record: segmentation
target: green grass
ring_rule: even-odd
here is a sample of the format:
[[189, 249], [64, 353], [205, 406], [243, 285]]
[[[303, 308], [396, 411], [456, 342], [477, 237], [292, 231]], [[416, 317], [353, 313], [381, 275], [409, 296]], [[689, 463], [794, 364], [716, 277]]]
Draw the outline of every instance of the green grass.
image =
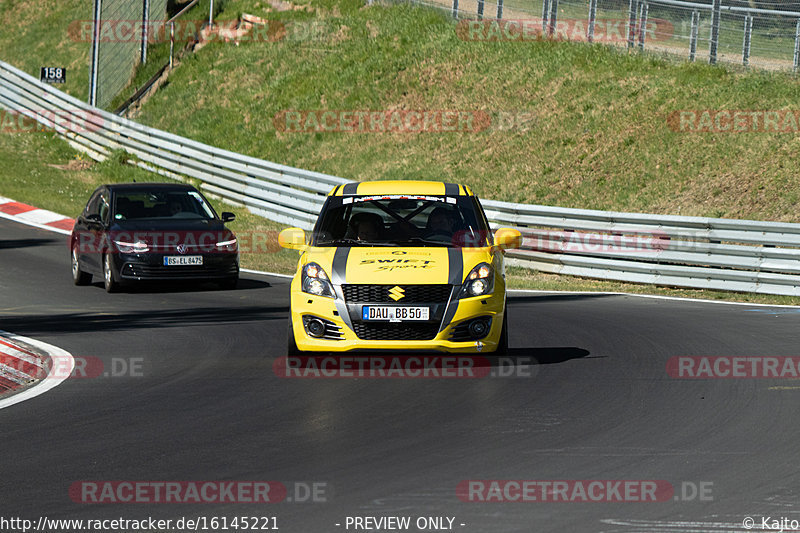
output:
[[75, 37], [72, 31], [83, 21], [91, 21], [93, 16], [93, 3], [85, 0], [1, 0], [0, 8], [0, 59], [32, 75], [38, 79], [41, 67], [67, 67], [67, 83], [58, 88], [86, 102], [89, 88], [89, 60], [91, 51], [90, 43]]

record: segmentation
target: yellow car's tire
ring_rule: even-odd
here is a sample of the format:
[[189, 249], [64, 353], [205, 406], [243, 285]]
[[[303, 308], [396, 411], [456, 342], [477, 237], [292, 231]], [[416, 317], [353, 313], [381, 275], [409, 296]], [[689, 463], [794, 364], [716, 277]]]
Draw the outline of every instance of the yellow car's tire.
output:
[[293, 330], [293, 326], [291, 317], [291, 313], [288, 320], [287, 350], [287, 356], [295, 356], [299, 355], [303, 353], [297, 346], [294, 335]]
[[494, 353], [496, 355], [506, 355], [508, 352], [508, 326], [507, 309], [507, 305], [504, 309], [504, 315], [500, 339], [499, 339], [497, 348]]

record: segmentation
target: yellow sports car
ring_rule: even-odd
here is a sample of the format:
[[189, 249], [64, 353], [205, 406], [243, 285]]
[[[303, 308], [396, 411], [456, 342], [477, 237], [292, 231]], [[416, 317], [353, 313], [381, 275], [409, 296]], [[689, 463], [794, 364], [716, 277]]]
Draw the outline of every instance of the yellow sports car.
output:
[[301, 251], [298, 268], [292, 282], [288, 348], [290, 355], [306, 352], [341, 352], [355, 350], [425, 350], [461, 353], [489, 352], [504, 353], [508, 346], [505, 279], [503, 249], [519, 247], [522, 237], [518, 230], [503, 228], [492, 234], [479, 201], [468, 187], [449, 183], [421, 181], [382, 181], [340, 184], [329, 193], [309, 239], [301, 228], [289, 228], [279, 233], [280, 246]]

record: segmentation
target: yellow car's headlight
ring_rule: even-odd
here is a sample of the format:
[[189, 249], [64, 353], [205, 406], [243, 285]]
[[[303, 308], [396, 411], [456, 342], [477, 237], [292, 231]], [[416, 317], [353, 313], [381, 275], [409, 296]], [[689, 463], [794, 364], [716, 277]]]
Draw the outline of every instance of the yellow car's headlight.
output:
[[494, 283], [494, 274], [492, 266], [485, 262], [479, 264], [474, 267], [464, 281], [459, 297], [462, 298], [467, 298], [486, 295], [493, 293]]
[[301, 281], [302, 291], [313, 295], [334, 298], [335, 294], [332, 286], [326, 273], [317, 263], [311, 262], [304, 266], [302, 272]]

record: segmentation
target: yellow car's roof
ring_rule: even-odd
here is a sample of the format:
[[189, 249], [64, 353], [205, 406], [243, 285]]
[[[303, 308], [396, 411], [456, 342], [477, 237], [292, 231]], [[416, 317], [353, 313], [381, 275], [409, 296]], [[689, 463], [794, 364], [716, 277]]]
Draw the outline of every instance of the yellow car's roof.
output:
[[388, 181], [354, 182], [337, 186], [330, 192], [328, 196], [383, 195], [402, 195], [406, 194], [413, 195], [438, 195], [461, 196], [473, 196], [471, 189], [467, 186], [450, 183], [431, 181], [394, 180]]

